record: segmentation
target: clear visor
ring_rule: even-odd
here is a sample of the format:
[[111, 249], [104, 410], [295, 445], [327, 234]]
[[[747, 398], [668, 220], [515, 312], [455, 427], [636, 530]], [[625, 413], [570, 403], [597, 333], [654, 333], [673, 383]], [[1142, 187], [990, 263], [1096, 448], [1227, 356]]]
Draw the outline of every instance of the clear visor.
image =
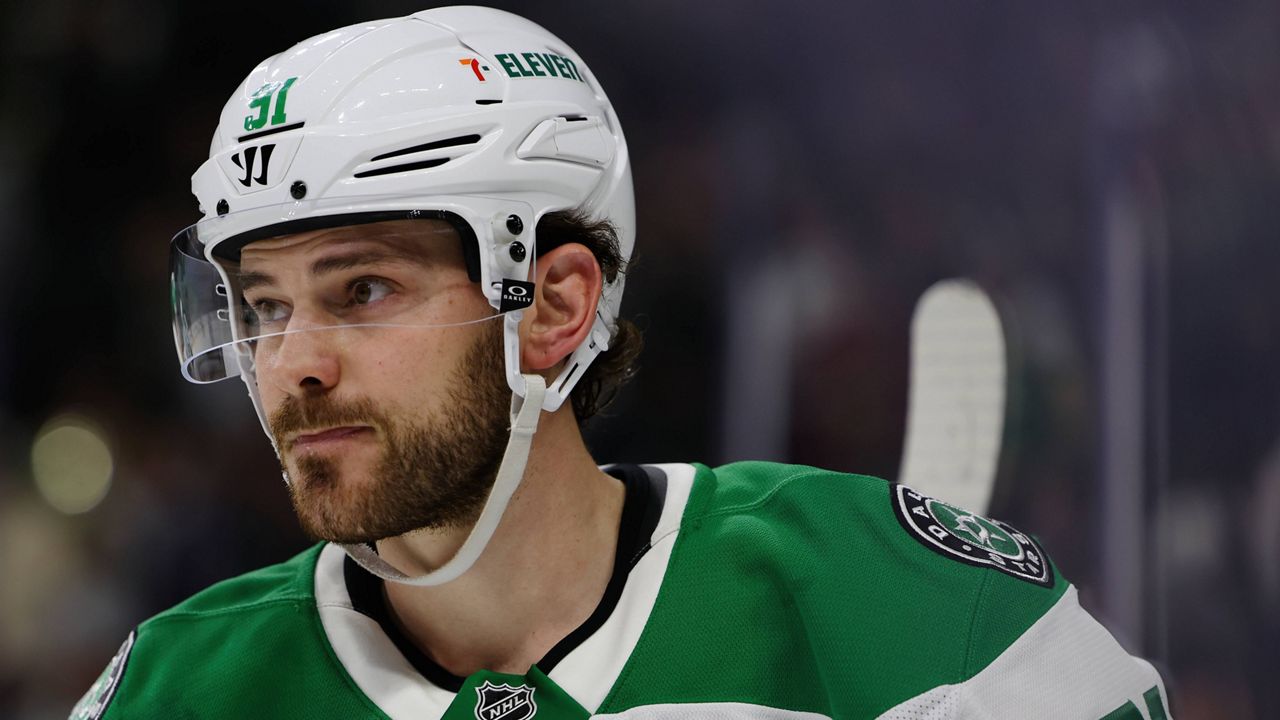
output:
[[389, 211], [307, 219], [304, 224], [281, 224], [264, 232], [214, 235], [220, 224], [203, 221], [180, 232], [172, 241], [170, 262], [174, 333], [183, 374], [193, 382], [208, 383], [236, 376], [283, 356], [298, 334], [308, 333], [306, 340], [354, 346], [370, 331], [454, 328], [495, 319], [500, 313], [482, 292], [475, 260], [466, 257], [477, 244], [470, 224], [449, 212]]

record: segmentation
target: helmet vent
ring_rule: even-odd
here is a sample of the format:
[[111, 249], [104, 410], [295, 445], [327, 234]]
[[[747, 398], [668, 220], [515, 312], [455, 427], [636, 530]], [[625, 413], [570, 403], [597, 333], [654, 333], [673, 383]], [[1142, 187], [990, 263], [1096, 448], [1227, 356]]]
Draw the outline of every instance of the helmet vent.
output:
[[354, 173], [354, 178], [363, 178], [405, 172], [435, 167], [446, 163], [452, 159], [446, 157], [407, 163]]
[[[354, 178], [364, 178], [432, 168], [445, 164], [457, 156], [441, 156], [436, 151], [451, 148], [474, 145], [482, 139], [480, 134], [469, 134], [415, 145], [394, 150], [375, 156], [361, 166], [365, 168], [354, 173]], [[405, 158], [404, 162], [392, 165], [376, 166], [375, 164], [395, 158]], [[426, 157], [421, 156], [427, 153], [433, 154]]]
[[370, 162], [375, 162], [396, 157], [443, 148], [474, 144], [482, 138], [479, 134], [470, 134], [470, 135], [455, 137], [412, 146], [381, 154], [371, 158]]

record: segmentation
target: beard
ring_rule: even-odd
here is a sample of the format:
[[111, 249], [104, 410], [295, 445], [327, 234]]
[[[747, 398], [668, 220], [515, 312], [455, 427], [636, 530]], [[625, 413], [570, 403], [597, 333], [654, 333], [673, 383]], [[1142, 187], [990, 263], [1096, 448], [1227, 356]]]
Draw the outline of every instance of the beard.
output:
[[422, 423], [393, 418], [368, 399], [342, 400], [328, 396], [300, 399], [290, 395], [268, 421], [279, 448], [287, 450], [280, 440], [292, 433], [320, 427], [366, 425], [382, 432], [383, 449], [365, 482], [342, 478], [339, 464], [334, 458], [305, 454], [296, 459], [296, 474], [290, 472], [282, 452], [282, 465], [289, 479], [290, 496], [302, 529], [310, 538], [346, 544], [366, 543], [415, 531], [467, 527], [475, 522], [492, 487], [508, 439], [510, 392], [504, 378], [502, 324], [486, 326], [453, 373], [444, 405]]

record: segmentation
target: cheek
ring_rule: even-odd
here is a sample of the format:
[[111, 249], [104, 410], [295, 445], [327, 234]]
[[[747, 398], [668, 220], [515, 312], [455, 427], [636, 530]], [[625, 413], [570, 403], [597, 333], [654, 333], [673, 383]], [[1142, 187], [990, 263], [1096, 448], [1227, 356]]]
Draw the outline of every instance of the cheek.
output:
[[452, 378], [470, 340], [455, 329], [435, 329], [419, 331], [394, 331], [359, 354], [364, 360], [352, 358], [350, 369], [343, 375], [352, 384], [379, 387], [381, 396], [395, 403], [399, 397], [419, 402], [441, 394]]

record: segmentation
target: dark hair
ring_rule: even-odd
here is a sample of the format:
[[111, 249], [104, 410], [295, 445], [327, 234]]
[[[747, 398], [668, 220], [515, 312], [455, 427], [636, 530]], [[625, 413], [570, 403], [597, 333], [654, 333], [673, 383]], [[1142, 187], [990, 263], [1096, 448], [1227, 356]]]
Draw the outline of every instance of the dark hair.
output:
[[[580, 422], [597, 414], [613, 400], [622, 386], [636, 374], [638, 357], [643, 347], [643, 336], [633, 322], [619, 318], [608, 349], [596, 357], [571, 392], [570, 398], [575, 415]], [[577, 210], [550, 212], [538, 221], [536, 229], [537, 253], [541, 254], [567, 243], [578, 243], [588, 248], [596, 258], [606, 281], [613, 281], [620, 273], [625, 275], [629, 264], [622, 256], [615, 226], [606, 219], [596, 220]]]

